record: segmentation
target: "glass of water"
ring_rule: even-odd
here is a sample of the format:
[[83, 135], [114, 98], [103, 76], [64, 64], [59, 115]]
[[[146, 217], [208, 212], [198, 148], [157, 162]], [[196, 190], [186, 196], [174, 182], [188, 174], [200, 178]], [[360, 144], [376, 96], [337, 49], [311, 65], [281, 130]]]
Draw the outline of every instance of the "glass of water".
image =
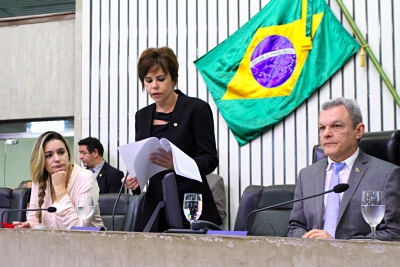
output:
[[183, 206], [183, 211], [186, 218], [190, 223], [191, 225], [193, 221], [194, 221], [198, 220], [201, 215], [202, 211], [202, 194], [196, 193], [185, 193], [184, 197]]
[[372, 190], [362, 191], [362, 196], [361, 205], [362, 213], [365, 220], [371, 227], [372, 240], [375, 240], [376, 227], [382, 220], [384, 216], [385, 212], [385, 199], [383, 191]]
[[77, 213], [79, 216], [83, 221], [83, 227], [85, 227], [85, 220], [91, 216], [93, 214], [94, 210], [94, 204], [93, 199], [91, 195], [80, 195], [77, 197], [76, 204], [76, 209]]

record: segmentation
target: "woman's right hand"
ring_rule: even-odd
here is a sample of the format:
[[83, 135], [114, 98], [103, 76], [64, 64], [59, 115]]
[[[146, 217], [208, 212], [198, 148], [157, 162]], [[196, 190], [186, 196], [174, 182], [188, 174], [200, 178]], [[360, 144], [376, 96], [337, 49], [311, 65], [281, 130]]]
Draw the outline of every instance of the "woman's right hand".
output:
[[[139, 186], [139, 184], [136, 175], [135, 177], [131, 177], [128, 173], [128, 177], [127, 175], [125, 186], [133, 191], [135, 191]], [[125, 178], [122, 178], [121, 182], [123, 183]]]
[[25, 222], [13, 221], [12, 224], [13, 224], [15, 228], [31, 228], [30, 225], [31, 224], [27, 221]]

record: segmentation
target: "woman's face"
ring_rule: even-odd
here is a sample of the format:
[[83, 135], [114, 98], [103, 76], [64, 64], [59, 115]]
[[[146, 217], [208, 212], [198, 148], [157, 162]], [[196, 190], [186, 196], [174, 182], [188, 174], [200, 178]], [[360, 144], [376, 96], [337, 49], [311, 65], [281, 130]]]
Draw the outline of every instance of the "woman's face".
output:
[[54, 174], [55, 172], [62, 171], [67, 171], [69, 164], [69, 157], [68, 152], [64, 144], [61, 140], [54, 139], [47, 142], [44, 147], [45, 161], [45, 168], [50, 175]]
[[157, 103], [161, 103], [175, 96], [174, 90], [175, 84], [172, 80], [170, 74], [165, 74], [161, 68], [152, 67], [149, 72], [145, 75], [144, 80], [144, 84], [147, 91], [153, 100]]

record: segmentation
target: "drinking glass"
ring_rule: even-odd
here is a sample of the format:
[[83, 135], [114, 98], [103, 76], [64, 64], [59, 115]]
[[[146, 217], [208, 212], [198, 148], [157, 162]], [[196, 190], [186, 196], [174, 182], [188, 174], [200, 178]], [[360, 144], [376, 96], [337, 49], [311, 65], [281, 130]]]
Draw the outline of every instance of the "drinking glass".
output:
[[190, 223], [192, 226], [192, 222], [198, 220], [201, 215], [202, 211], [202, 195], [198, 193], [185, 193], [184, 197], [183, 206], [183, 211], [186, 218]]
[[76, 210], [79, 216], [83, 221], [83, 227], [85, 227], [85, 220], [91, 216], [93, 214], [94, 210], [94, 204], [93, 199], [91, 195], [80, 195], [77, 197], [76, 204]]
[[376, 227], [382, 220], [384, 216], [385, 212], [385, 200], [383, 191], [372, 190], [362, 191], [362, 196], [361, 205], [362, 213], [365, 220], [371, 227], [372, 240], [375, 240]]

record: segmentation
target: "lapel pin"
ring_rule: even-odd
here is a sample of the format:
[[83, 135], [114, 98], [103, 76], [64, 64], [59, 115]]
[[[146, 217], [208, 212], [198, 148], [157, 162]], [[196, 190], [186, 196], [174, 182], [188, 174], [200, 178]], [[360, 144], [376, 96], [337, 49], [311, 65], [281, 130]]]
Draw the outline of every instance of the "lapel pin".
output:
[[175, 128], [177, 126], [179, 125], [176, 123], [174, 123]]
[[359, 168], [355, 168], [356, 173], [357, 172], [360, 172], [360, 169]]
[[99, 177], [102, 177], [102, 174], [100, 172]]

